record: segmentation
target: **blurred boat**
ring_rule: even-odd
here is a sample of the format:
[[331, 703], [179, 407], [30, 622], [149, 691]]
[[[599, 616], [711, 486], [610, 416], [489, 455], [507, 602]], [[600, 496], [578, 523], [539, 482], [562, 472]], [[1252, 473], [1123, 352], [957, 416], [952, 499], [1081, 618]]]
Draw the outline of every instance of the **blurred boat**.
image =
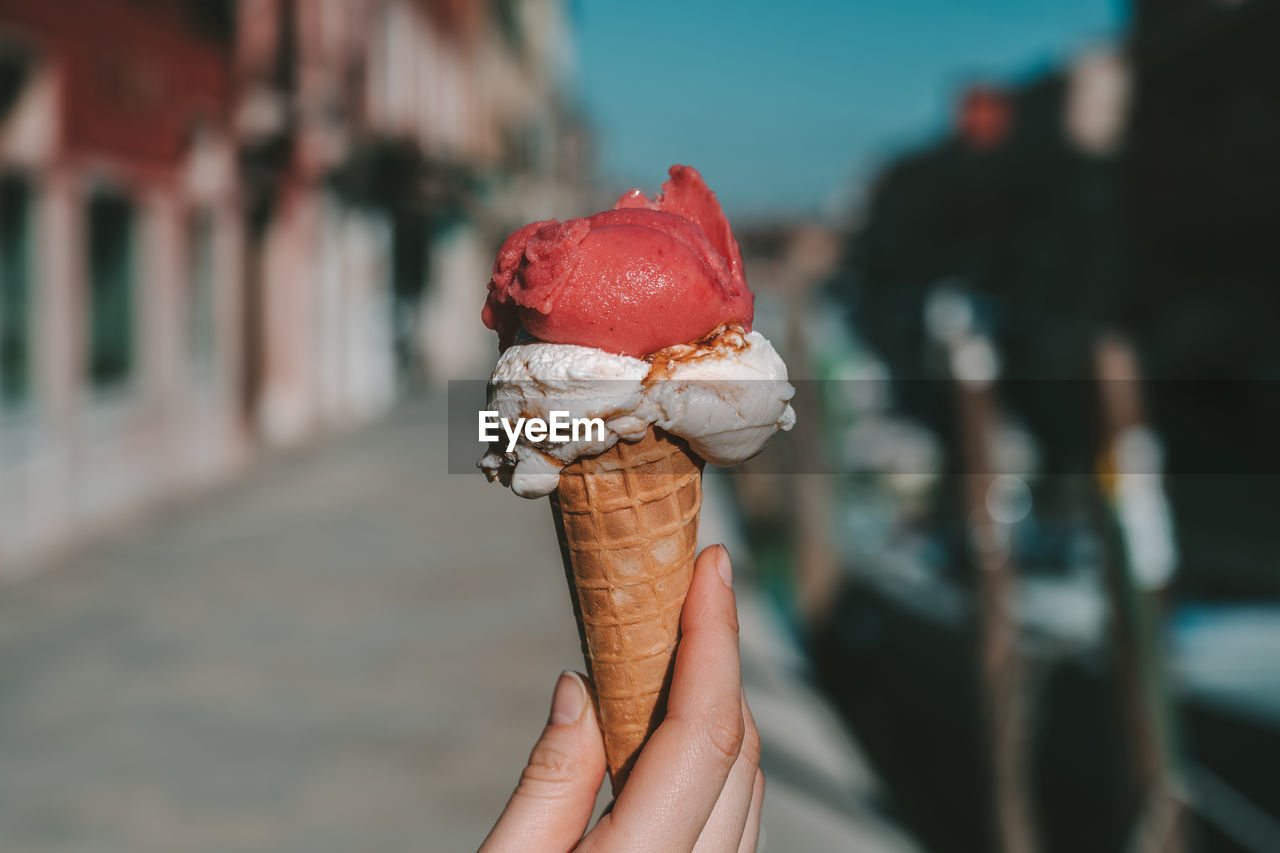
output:
[[[977, 665], [977, 615], [970, 591], [955, 579], [917, 563], [910, 571], [888, 558], [879, 564], [863, 563], [841, 591], [828, 622], [812, 635], [816, 674], [886, 780], [911, 827], [933, 851], [983, 851], [991, 849], [986, 755], [982, 745]], [[1045, 851], [1124, 850], [1140, 803], [1127, 778], [1121, 698], [1104, 635], [1106, 602], [1099, 587], [1082, 574], [1024, 574], [1016, 591], [1020, 647], [1026, 659], [1032, 799]], [[1280, 850], [1280, 788], [1274, 784], [1274, 768], [1280, 761], [1280, 657], [1267, 653], [1280, 647], [1280, 604], [1198, 603], [1177, 607], [1165, 633], [1174, 677], [1177, 714], [1184, 737], [1186, 796], [1194, 815], [1191, 849], [1210, 851]]]

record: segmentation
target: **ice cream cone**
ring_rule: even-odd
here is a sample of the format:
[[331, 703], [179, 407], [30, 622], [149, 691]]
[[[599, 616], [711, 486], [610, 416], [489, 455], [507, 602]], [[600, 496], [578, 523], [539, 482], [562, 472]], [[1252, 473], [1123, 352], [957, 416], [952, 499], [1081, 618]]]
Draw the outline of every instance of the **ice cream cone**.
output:
[[577, 459], [562, 470], [558, 488], [550, 497], [586, 663], [595, 686], [595, 700], [614, 794], [621, 789], [642, 746], [664, 716], [679, 631], [681, 610], [689, 587], [696, 548], [703, 462], [682, 440], [652, 426], [640, 442], [621, 441], [602, 454]]

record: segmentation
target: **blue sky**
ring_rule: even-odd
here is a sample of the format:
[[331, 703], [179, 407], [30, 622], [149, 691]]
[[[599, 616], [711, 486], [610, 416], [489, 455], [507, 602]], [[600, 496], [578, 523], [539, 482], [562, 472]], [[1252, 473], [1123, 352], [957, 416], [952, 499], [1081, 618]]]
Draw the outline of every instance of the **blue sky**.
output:
[[1126, 15], [1127, 0], [771, 0], [583, 0], [574, 7], [579, 92], [598, 136], [597, 173], [605, 182], [656, 190], [671, 162], [687, 162], [700, 169], [732, 217], [751, 218], [777, 213], [819, 214], [835, 210], [853, 187], [902, 146], [925, 142], [946, 127], [955, 93], [969, 80], [1012, 80], [1059, 62], [1080, 48], [1102, 42], [1118, 31]]

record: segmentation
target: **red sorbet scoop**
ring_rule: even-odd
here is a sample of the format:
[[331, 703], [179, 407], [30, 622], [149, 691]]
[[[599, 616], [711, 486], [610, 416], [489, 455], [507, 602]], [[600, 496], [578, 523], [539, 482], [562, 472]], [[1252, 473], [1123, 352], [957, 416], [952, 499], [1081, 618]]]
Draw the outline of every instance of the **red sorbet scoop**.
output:
[[672, 166], [661, 193], [652, 201], [636, 189], [624, 195], [612, 210], [563, 222], [553, 220], [531, 223], [509, 235], [498, 253], [482, 317], [484, 324], [498, 333], [500, 351], [512, 345], [520, 328], [544, 342], [581, 345], [635, 357], [699, 339], [726, 323], [739, 323], [749, 330], [753, 317], [753, 296], [744, 281], [742, 255], [715, 195], [692, 166]]

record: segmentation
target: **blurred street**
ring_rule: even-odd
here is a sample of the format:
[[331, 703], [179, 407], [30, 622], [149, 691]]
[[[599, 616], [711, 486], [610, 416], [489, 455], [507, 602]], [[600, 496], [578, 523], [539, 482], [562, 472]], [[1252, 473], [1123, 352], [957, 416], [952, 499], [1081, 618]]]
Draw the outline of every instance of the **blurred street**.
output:
[[[0, 603], [0, 843], [5, 853], [195, 851], [473, 850], [504, 803], [542, 724], [555, 674], [582, 663], [546, 506], [519, 500], [474, 476], [446, 475], [443, 398], [413, 398], [370, 429], [268, 459], [246, 480], [98, 542], [61, 566], [8, 588]], [[767, 846], [770, 850], [913, 850], [876, 809], [879, 789], [835, 717], [798, 678], [800, 656], [784, 641], [763, 599], [740, 583], [745, 680], [765, 742]], [[704, 515], [704, 541], [728, 540], [743, 576], [751, 573], [712, 475]]]

